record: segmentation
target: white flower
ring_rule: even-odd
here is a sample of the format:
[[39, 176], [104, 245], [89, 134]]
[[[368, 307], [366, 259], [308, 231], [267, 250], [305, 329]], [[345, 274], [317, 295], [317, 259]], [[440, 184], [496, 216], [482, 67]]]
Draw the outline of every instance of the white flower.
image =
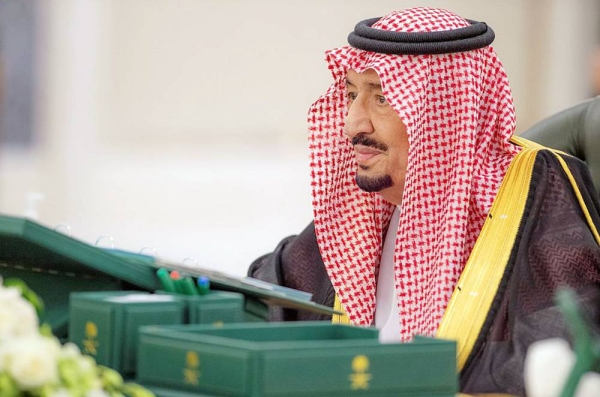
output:
[[60, 353], [60, 358], [65, 359], [71, 359], [76, 358], [80, 356], [80, 351], [79, 347], [75, 344], [71, 342], [66, 342], [63, 346]]
[[10, 305], [6, 305], [0, 301], [0, 343], [12, 337], [15, 324], [15, 314]]
[[4, 341], [10, 340], [15, 337], [21, 337], [34, 335], [38, 333], [39, 327], [39, 323], [37, 315], [34, 308], [28, 301], [21, 297], [20, 292], [17, 288], [11, 287], [8, 288], [0, 287], [0, 344]]
[[17, 298], [21, 298], [21, 293], [19, 289], [15, 287], [6, 287], [0, 286], [0, 301], [5, 302], [7, 302]]
[[575, 362], [576, 358], [568, 343], [564, 340], [559, 338], [554, 338], [535, 342], [529, 346], [524, 365], [524, 379], [528, 397], [558, 397], [562, 390], [573, 366]]
[[20, 388], [24, 390], [31, 390], [58, 380], [58, 373], [57, 362], [60, 345], [56, 339], [38, 335], [34, 337], [20, 338], [16, 338], [7, 346], [3, 350], [3, 360], [6, 372], [12, 377]]
[[94, 372], [96, 367], [96, 363], [94, 359], [92, 357], [85, 355], [80, 355], [77, 359], [76, 361], [78, 365], [81, 372], [84, 373]]
[[[2, 278], [0, 275], [0, 374], [10, 377], [10, 382], [15, 382], [18, 395], [31, 391], [35, 394], [50, 397], [110, 397], [111, 393], [105, 392], [103, 380], [99, 376], [96, 363], [92, 357], [82, 355], [80, 350], [74, 343], [67, 343], [62, 347], [58, 339], [40, 334], [39, 321], [34, 306], [21, 296], [19, 288], [2, 286]], [[110, 385], [116, 395], [124, 395], [118, 391], [118, 386]], [[76, 385], [75, 389], [69, 390], [72, 385]]]
[[34, 335], [39, 333], [39, 322], [36, 311], [30, 303], [22, 298], [13, 302], [13, 310], [17, 313], [16, 318], [16, 324], [14, 330], [15, 334], [14, 335], [18, 337], [25, 337]]

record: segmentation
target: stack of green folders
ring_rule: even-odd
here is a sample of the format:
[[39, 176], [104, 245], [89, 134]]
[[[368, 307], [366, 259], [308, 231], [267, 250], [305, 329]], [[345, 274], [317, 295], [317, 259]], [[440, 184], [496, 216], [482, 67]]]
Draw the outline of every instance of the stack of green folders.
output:
[[300, 323], [243, 323], [219, 325], [146, 326], [140, 329], [137, 357], [137, 381], [152, 390], [160, 397], [225, 396], [269, 397], [284, 396], [290, 397], [325, 396], [454, 397], [457, 391], [456, 346], [454, 342], [422, 338], [406, 344], [379, 344], [376, 329], [321, 323], [304, 322]]
[[139, 327], [146, 325], [209, 324], [220, 325], [226, 323], [247, 321], [247, 313], [244, 309], [244, 298], [242, 294], [219, 291], [212, 291], [202, 296], [190, 296], [171, 294], [153, 294], [137, 291], [104, 291], [100, 292], [80, 292], [71, 294], [70, 305], [69, 340], [79, 346], [82, 352], [95, 358], [97, 363], [113, 368], [128, 378], [135, 376], [136, 358]]
[[[102, 291], [125, 291], [154, 292], [165, 289], [165, 285], [157, 277], [158, 271], [175, 270], [192, 278], [204, 278], [210, 282], [210, 290], [240, 294], [237, 299], [243, 299], [243, 315], [235, 321], [266, 321], [268, 317], [268, 304], [332, 314], [333, 309], [312, 302], [310, 294], [246, 278], [229, 276], [214, 270], [167, 261], [157, 257], [109, 248], [100, 248], [28, 219], [4, 215], [0, 215], [0, 276], [4, 278], [17, 278], [23, 281], [43, 299], [45, 308], [40, 320], [50, 325], [54, 334], [64, 341], [69, 337], [69, 301], [71, 293]], [[190, 316], [201, 314], [192, 310]], [[202, 298], [206, 304], [212, 298]], [[218, 295], [219, 299], [226, 295]]]

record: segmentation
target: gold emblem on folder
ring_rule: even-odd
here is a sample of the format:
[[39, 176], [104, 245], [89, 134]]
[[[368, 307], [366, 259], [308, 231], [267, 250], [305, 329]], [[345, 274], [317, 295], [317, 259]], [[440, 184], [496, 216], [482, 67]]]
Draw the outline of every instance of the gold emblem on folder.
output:
[[351, 382], [351, 386], [350, 386], [352, 390], [364, 389], [365, 390], [369, 388], [369, 382], [373, 376], [368, 373], [370, 363], [368, 358], [364, 355], [359, 355], [354, 357], [351, 364], [352, 369], [354, 373], [353, 373], [348, 377]]
[[186, 355], [186, 361], [185, 366], [183, 371], [184, 379], [184, 383], [194, 385], [198, 385], [199, 381], [200, 373], [199, 369], [200, 361], [199, 357], [197, 352], [192, 351], [188, 351]]
[[98, 333], [97, 327], [95, 323], [91, 322], [86, 322], [84, 333], [85, 337], [83, 341], [83, 349], [84, 353], [92, 355], [97, 355], [98, 341], [96, 340]]

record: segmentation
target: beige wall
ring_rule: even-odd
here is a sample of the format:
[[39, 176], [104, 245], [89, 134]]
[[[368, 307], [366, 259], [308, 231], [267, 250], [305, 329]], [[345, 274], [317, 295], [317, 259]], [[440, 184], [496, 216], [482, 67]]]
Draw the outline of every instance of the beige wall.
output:
[[511, 79], [521, 130], [541, 118], [588, 96], [587, 58], [597, 36], [597, 7], [592, 0], [399, 1], [327, 0], [284, 1], [272, 0], [50, 0], [40, 4], [40, 39], [38, 145], [21, 153], [5, 152], [0, 157], [0, 211], [23, 215], [27, 193], [42, 192], [46, 198], [36, 206], [40, 222], [50, 225], [69, 223], [75, 237], [93, 243], [99, 235], [112, 234], [118, 247], [136, 251], [145, 246], [154, 246], [161, 255], [177, 261], [192, 256], [204, 265], [242, 275], [251, 260], [274, 247], [283, 236], [299, 232], [311, 219], [304, 118], [308, 107], [329, 85], [329, 76], [323, 60], [323, 50], [345, 44], [346, 36], [357, 21], [408, 6], [423, 5], [444, 6], [468, 18], [487, 21], [497, 33], [494, 45]]

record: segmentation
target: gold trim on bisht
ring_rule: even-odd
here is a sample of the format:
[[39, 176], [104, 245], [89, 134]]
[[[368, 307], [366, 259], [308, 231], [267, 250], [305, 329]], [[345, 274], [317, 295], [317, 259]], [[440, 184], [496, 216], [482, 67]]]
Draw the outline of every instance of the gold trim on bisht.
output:
[[332, 323], [337, 324], [342, 324], [347, 325], [351, 324], [350, 320], [339, 299], [338, 295], [336, 293], [334, 303], [334, 310], [344, 314], [333, 314], [332, 319]]
[[462, 370], [477, 340], [505, 271], [522, 218], [529, 191], [532, 174], [537, 152], [544, 147], [520, 138], [511, 138], [512, 142], [522, 147], [521, 152], [514, 158], [509, 167], [475, 245], [451, 298], [437, 333], [437, 338], [457, 340], [457, 361], [458, 371]]
[[577, 198], [585, 217], [589, 227], [597, 243], [600, 245], [600, 235], [592, 219], [576, 181], [565, 160], [560, 155], [570, 155], [562, 151], [547, 148], [534, 142], [518, 137], [514, 137], [512, 141], [520, 146], [531, 146], [540, 149], [548, 149], [555, 155], [567, 177]]
[[600, 236], [596, 227], [594, 224], [588, 209], [582, 196], [576, 181], [564, 159], [558, 154], [554, 153], [558, 159], [566, 175], [569, 180], [583, 212], [589, 227], [598, 245], [600, 245]]

